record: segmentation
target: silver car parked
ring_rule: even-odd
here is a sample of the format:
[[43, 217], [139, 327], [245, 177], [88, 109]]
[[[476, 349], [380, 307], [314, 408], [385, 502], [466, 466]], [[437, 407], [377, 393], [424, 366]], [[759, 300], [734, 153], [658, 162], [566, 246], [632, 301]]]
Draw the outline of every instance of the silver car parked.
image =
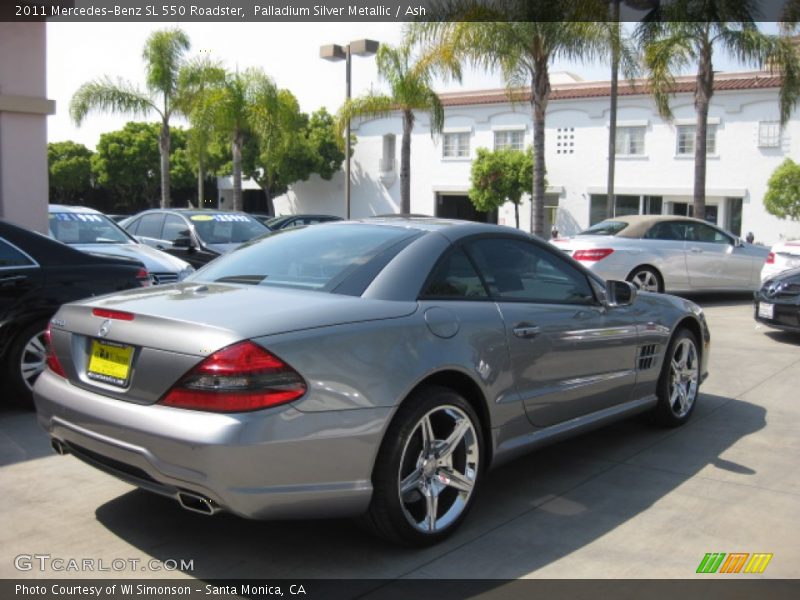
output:
[[49, 233], [51, 237], [80, 251], [96, 255], [128, 258], [142, 263], [148, 271], [154, 284], [174, 283], [181, 280], [194, 271], [193, 267], [185, 261], [139, 242], [118, 225], [113, 220], [97, 210], [86, 207], [49, 204]]
[[540, 445], [647, 410], [664, 425], [678, 426], [690, 419], [707, 369], [710, 337], [701, 309], [690, 301], [667, 295], [640, 293], [628, 282], [605, 282], [550, 245], [512, 228], [466, 222], [395, 218], [325, 224], [291, 230], [253, 241], [207, 265], [182, 283], [64, 305], [51, 322], [48, 369], [37, 381], [34, 392], [40, 420], [58, 453], [69, 453], [142, 488], [177, 499], [186, 509], [210, 515], [220, 510], [255, 519], [358, 515], [378, 534], [402, 543], [429, 545], [452, 533], [468, 513], [488, 469]]
[[599, 223], [571, 238], [556, 238], [552, 243], [605, 279], [618, 279], [633, 282], [642, 290], [661, 292], [698, 291], [754, 291], [760, 286], [760, 271], [770, 251], [762, 246], [752, 245], [717, 227], [701, 220], [673, 215], [636, 215], [616, 217]]

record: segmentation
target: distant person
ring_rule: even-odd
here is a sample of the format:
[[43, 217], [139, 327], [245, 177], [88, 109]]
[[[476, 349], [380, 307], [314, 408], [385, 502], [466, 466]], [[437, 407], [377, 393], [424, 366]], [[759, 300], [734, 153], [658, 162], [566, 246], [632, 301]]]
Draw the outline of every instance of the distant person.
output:
[[749, 231], [747, 234], [745, 239], [748, 244], [753, 244], [754, 242], [754, 235], [752, 231]]
[[551, 228], [551, 239], [555, 239], [559, 237], [559, 232], [555, 224]]

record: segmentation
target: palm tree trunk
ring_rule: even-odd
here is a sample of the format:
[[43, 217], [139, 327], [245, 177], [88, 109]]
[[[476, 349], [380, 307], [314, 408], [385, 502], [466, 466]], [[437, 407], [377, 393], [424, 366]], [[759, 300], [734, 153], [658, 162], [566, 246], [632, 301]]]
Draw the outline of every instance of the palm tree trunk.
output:
[[517, 229], [519, 229], [520, 224], [519, 219], [519, 202], [515, 202], [514, 204], [515, 216], [515, 224]]
[[232, 209], [238, 211], [242, 211], [242, 149], [244, 140], [242, 133], [236, 133], [233, 138], [232, 147], [233, 173], [233, 204]]
[[406, 110], [403, 115], [403, 133], [401, 145], [400, 184], [400, 193], [401, 199], [400, 214], [410, 214], [411, 210], [410, 205], [410, 171], [411, 135], [414, 123], [414, 116], [412, 111]]
[[204, 199], [204, 186], [205, 172], [204, 159], [201, 155], [198, 159], [198, 178], [197, 182], [198, 188], [198, 204], [197, 208], [203, 209]]
[[547, 58], [538, 62], [536, 71], [533, 75], [531, 100], [533, 115], [534, 158], [533, 165], [533, 191], [531, 211], [531, 232], [540, 237], [544, 237], [544, 206], [545, 184], [545, 115], [550, 93], [550, 86]]
[[615, 166], [617, 121], [618, 83], [620, 52], [620, 25], [619, 20], [620, 0], [614, 0], [611, 4], [610, 26], [611, 30], [611, 76], [609, 122], [608, 159], [607, 186], [606, 218], [614, 217], [615, 193]]
[[159, 141], [160, 159], [161, 181], [161, 208], [168, 208], [170, 204], [170, 133], [169, 124], [167, 120], [163, 118], [160, 132]]
[[695, 104], [697, 119], [695, 135], [695, 164], [693, 209], [695, 218], [705, 219], [705, 192], [707, 165], [707, 137], [709, 104], [713, 91], [714, 74], [711, 58], [711, 43], [707, 42], [703, 47], [700, 55], [695, 96]]

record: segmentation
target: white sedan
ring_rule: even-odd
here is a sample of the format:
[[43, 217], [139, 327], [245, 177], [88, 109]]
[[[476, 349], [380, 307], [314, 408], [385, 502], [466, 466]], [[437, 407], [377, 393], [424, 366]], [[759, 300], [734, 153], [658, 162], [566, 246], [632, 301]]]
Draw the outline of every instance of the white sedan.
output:
[[672, 215], [633, 215], [612, 218], [599, 223], [573, 237], [553, 239], [552, 243], [607, 280], [626, 280], [634, 283], [642, 290], [659, 292], [698, 291], [754, 291], [760, 286], [760, 272], [769, 252], [767, 248], [747, 243], [740, 238], [713, 225], [697, 219]]
[[800, 267], [800, 239], [793, 241], [786, 241], [777, 243], [771, 248], [761, 271], [761, 280], [765, 281], [769, 278], [779, 273], [792, 268]]

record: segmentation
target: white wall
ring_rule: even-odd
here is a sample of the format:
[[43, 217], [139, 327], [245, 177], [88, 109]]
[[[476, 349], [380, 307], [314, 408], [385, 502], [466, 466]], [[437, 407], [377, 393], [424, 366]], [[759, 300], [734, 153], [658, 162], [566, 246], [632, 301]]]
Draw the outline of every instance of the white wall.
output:
[[[787, 157], [800, 155], [800, 121], [795, 115], [784, 130], [782, 148], [762, 149], [757, 147], [758, 120], [778, 120], [777, 89], [718, 91], [711, 102], [710, 119], [718, 119], [717, 154], [707, 159], [707, 204], [721, 203], [726, 196], [743, 196], [742, 235], [753, 230], [757, 240], [769, 244], [781, 238], [800, 237], [800, 224], [771, 217], [762, 206], [769, 174]], [[607, 173], [608, 97], [551, 101], [548, 107], [546, 137], [547, 181], [551, 192], [560, 193], [557, 223], [561, 234], [570, 234], [589, 225], [589, 194], [605, 192]], [[666, 201], [692, 202], [694, 171], [693, 157], [676, 157], [676, 127], [661, 120], [649, 96], [629, 96], [619, 98], [619, 122], [647, 122], [644, 157], [617, 157], [615, 187], [618, 194], [659, 195]], [[399, 116], [354, 123], [358, 140], [353, 157], [352, 217], [399, 211], [399, 182], [396, 178], [381, 182], [379, 167], [384, 133], [396, 134], [398, 165], [402, 130]], [[467, 192], [472, 159], [443, 159], [441, 139], [430, 138], [427, 116], [419, 114], [412, 139], [411, 212], [434, 215], [436, 192]], [[529, 105], [524, 103], [447, 107], [445, 129], [470, 129], [472, 157], [477, 147], [493, 147], [493, 129], [517, 125], [525, 127], [525, 146], [533, 144]], [[316, 179], [296, 184], [288, 194], [276, 200], [276, 212], [322, 212], [344, 215], [343, 183], [341, 174], [331, 182]], [[692, 94], [677, 95], [672, 105], [676, 123], [695, 120]], [[574, 154], [557, 154], [558, 128], [574, 128]], [[513, 206], [507, 204], [499, 212], [499, 223], [514, 226]], [[521, 227], [527, 228], [531, 207], [526, 198], [520, 212]]]

